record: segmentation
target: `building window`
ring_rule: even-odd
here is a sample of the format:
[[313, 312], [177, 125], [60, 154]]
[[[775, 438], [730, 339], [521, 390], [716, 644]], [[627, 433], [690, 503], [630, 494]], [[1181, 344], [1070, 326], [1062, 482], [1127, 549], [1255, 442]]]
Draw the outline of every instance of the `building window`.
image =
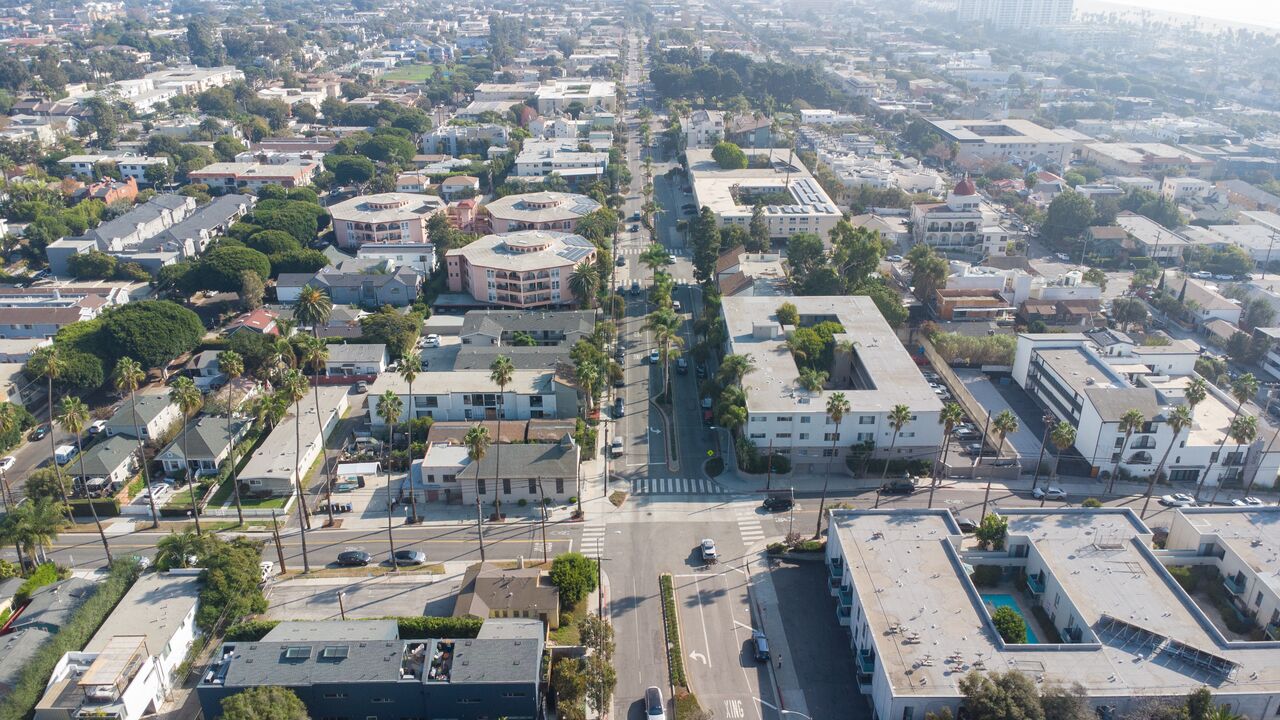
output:
[[810, 437], [808, 433], [800, 433], [799, 435], [799, 439], [802, 440], [806, 440]]
[[824, 448], [822, 454], [823, 457], [838, 457], [838, 450], [830, 448]]
[[764, 433], [751, 433], [750, 436], [751, 439], [764, 439], [767, 435]]
[[456, 474], [445, 474], [442, 476], [443, 482], [448, 483], [456, 482]]
[[477, 480], [478, 487], [477, 491], [479, 495], [483, 495], [487, 494], [486, 480], [482, 479]]
[[875, 416], [864, 416], [859, 416], [859, 424], [875, 424]]
[[840, 434], [837, 432], [835, 433], [824, 433], [824, 441], [829, 442], [838, 442], [840, 438]]
[[783, 433], [776, 433], [775, 437], [778, 439], [790, 439], [792, 434], [788, 432]]
[[812, 418], [809, 416], [802, 416], [800, 419], [801, 424], [808, 424], [810, 423]]
[[564, 493], [564, 478], [557, 478], [555, 487], [556, 487], [555, 491], [557, 495]]
[[777, 419], [778, 422], [792, 422], [794, 417], [790, 416], [778, 416]]
[[511, 480], [505, 477], [502, 481], [503, 495], [511, 495]]

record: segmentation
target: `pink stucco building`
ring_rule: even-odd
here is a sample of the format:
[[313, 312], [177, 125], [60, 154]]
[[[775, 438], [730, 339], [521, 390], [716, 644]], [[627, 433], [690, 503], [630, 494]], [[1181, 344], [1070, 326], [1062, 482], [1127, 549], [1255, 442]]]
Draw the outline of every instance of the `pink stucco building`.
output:
[[450, 250], [445, 257], [450, 292], [467, 292], [478, 301], [506, 307], [527, 308], [573, 304], [575, 299], [568, 283], [575, 266], [596, 261], [596, 247], [588, 240], [576, 234], [535, 230], [530, 230], [501, 235], [488, 235], [463, 247]]
[[427, 242], [427, 221], [430, 216], [445, 209], [445, 202], [436, 196], [394, 192], [355, 197], [330, 207], [337, 245], [342, 248], [353, 249], [367, 243], [402, 242], [420, 243]]
[[580, 218], [600, 209], [601, 205], [590, 197], [584, 195], [560, 192], [544, 191], [507, 196], [493, 200], [484, 206], [494, 232], [503, 233], [530, 229], [574, 232]]

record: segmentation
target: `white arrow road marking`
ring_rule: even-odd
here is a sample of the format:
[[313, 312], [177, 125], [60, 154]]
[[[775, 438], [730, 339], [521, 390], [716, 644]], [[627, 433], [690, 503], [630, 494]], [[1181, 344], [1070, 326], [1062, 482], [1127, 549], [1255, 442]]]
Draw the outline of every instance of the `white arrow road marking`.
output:
[[691, 651], [689, 654], [691, 658], [699, 661], [705, 664], [709, 664], [707, 659], [705, 655], [699, 652], [695, 651]]

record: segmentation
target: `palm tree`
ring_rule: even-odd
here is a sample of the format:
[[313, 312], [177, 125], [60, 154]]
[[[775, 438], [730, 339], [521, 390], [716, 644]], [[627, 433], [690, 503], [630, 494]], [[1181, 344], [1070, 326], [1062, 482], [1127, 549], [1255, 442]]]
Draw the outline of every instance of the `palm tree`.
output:
[[650, 243], [645, 249], [638, 258], [639, 262], [651, 271], [655, 279], [659, 269], [673, 264], [674, 262], [666, 248], [659, 243]]
[[[1057, 451], [1053, 472], [1051, 478], [1056, 478], [1061, 460], [1061, 455], [1068, 449], [1073, 446], [1076, 440], [1076, 428], [1064, 421], [1060, 421], [1050, 432], [1050, 441]], [[1047, 495], [1042, 500], [1042, 508]]]
[[309, 573], [309, 560], [306, 541], [306, 532], [308, 528], [307, 501], [305, 494], [300, 436], [300, 428], [302, 417], [300, 402], [305, 396], [308, 389], [308, 383], [305, 376], [297, 370], [292, 369], [285, 372], [281, 379], [278, 390], [283, 399], [294, 406], [295, 446], [295, 461], [293, 469], [295, 491], [300, 525], [299, 529], [301, 540], [304, 568], [304, 573]]
[[927, 507], [931, 509], [935, 489], [938, 484], [938, 475], [942, 466], [946, 463], [950, 440], [956, 426], [964, 420], [964, 411], [957, 402], [947, 402], [939, 415], [939, 423], [944, 426], [944, 436], [943, 445], [940, 451], [940, 459], [934, 470]]
[[[1250, 373], [1246, 373], [1235, 380], [1232, 384], [1230, 391], [1231, 396], [1236, 400], [1237, 406], [1230, 422], [1219, 443], [1217, 451], [1214, 456], [1225, 466], [1225, 459], [1222, 452], [1226, 442], [1237, 419], [1243, 410], [1245, 403], [1256, 395], [1258, 391], [1258, 383], [1255, 377]], [[1212, 468], [1212, 462], [1201, 478], [1194, 495], [1194, 499], [1199, 502], [1201, 492]], [[1217, 484], [1221, 485], [1222, 480], [1220, 476]]]
[[822, 520], [830, 477], [832, 461], [836, 455], [839, 436], [840, 425], [844, 415], [851, 410], [851, 406], [843, 392], [835, 392], [828, 398], [826, 413], [835, 429], [830, 433], [832, 440], [831, 452], [828, 457], [827, 470], [824, 477], [824, 482], [814, 539], [821, 537]]
[[1195, 407], [1201, 402], [1206, 399], [1208, 393], [1207, 382], [1202, 378], [1198, 376], [1193, 378], [1184, 392], [1187, 404], [1193, 415]]
[[[300, 364], [305, 367], [310, 366], [314, 378], [318, 378], [324, 369], [329, 355], [328, 346], [317, 338], [302, 336], [298, 353]], [[328, 461], [327, 449], [323, 442], [324, 429], [321, 414], [317, 411], [316, 416], [317, 427], [321, 437], [322, 470], [326, 478], [326, 502], [329, 526], [334, 526], [334, 521], [331, 492], [333, 477]], [[311, 383], [315, 407], [319, 409], [319, 400], [318, 393], [319, 381]], [[327, 297], [321, 293], [320, 297], [327, 301]], [[405, 368], [410, 367], [407, 362]]]
[[569, 279], [569, 288], [581, 306], [588, 308], [593, 307], [595, 295], [599, 287], [600, 277], [596, 267], [589, 263], [584, 262], [577, 265]]
[[395, 547], [392, 526], [393, 507], [391, 485], [390, 455], [393, 446], [395, 426], [404, 410], [404, 403], [394, 391], [389, 389], [378, 399], [376, 408], [379, 415], [387, 425], [388, 434], [387, 449], [387, 480], [388, 534], [393, 572], [398, 572], [398, 564], [395, 557]]
[[[498, 423], [497, 427], [496, 472], [499, 476], [502, 472], [501, 460], [502, 432], [502, 419], [505, 408], [505, 387], [511, 383], [514, 372], [514, 366], [510, 358], [504, 355], [499, 355], [492, 362], [490, 366], [490, 380], [500, 388], [497, 418]], [[495, 488], [495, 499], [498, 493]]]
[[1122, 414], [1117, 429], [1125, 435], [1106, 490], [1107, 494], [1111, 494], [1123, 459], [1123, 455], [1127, 448], [1127, 444], [1134, 432], [1141, 429], [1146, 422], [1145, 416], [1138, 410], [1130, 409]]
[[811, 392], [817, 392], [821, 390], [829, 378], [829, 372], [822, 370], [816, 370], [812, 368], [805, 367], [800, 369], [798, 381], [802, 388]]
[[[1237, 444], [1237, 454], [1243, 446], [1252, 443], [1257, 437], [1258, 426], [1256, 416], [1245, 414], [1234, 419], [1228, 432]], [[1221, 482], [1215, 488], [1209, 504], [1214, 504], [1221, 488]]]
[[244, 518], [235, 457], [236, 439], [233, 434], [232, 425], [236, 407], [234, 400], [234, 381], [244, 374], [244, 359], [238, 352], [231, 350], [218, 352], [217, 359], [220, 372], [227, 376], [227, 384], [228, 400], [226, 425], [227, 429], [227, 440], [229, 444], [227, 463], [229, 468], [228, 477], [232, 485], [239, 523], [243, 526]]
[[311, 327], [313, 336], [318, 339], [318, 328], [328, 322], [332, 312], [333, 304], [328, 294], [321, 289], [311, 285], [307, 285], [302, 289], [294, 306], [294, 319], [301, 325]]
[[145, 379], [146, 375], [138, 362], [123, 356], [117, 363], [114, 373], [114, 385], [118, 392], [128, 392], [134, 423], [134, 430], [137, 441], [138, 458], [153, 518], [153, 528], [158, 527], [159, 522], [157, 509], [149, 478], [149, 472], [145, 449], [139, 426], [136, 405], [136, 390]]
[[[476, 488], [477, 522], [481, 521], [479, 516], [481, 503], [479, 486], [481, 481], [479, 464], [486, 455], [491, 443], [490, 437], [486, 427], [478, 424], [468, 430], [464, 437], [463, 442], [467, 448], [469, 461], [476, 465]], [[479, 538], [481, 559], [484, 560], [484, 551], [483, 532], [481, 528]], [[497, 495], [497, 490], [495, 486], [495, 498]]]
[[740, 385], [744, 377], [756, 369], [754, 361], [750, 354], [729, 354], [724, 357], [717, 372], [717, 379], [723, 387], [727, 387]]
[[16, 544], [35, 563], [47, 562], [46, 548], [54, 542], [65, 520], [65, 509], [61, 503], [50, 498], [44, 497], [19, 504], [13, 508], [0, 519], [0, 542]]
[[[18, 417], [16, 408], [12, 403], [0, 402], [0, 435], [6, 435], [19, 429], [20, 422]], [[6, 472], [0, 469], [0, 500], [2, 500], [6, 513], [10, 509], [11, 495]]]
[[108, 564], [112, 561], [112, 556], [107, 538], [96, 509], [94, 498], [89, 497], [87, 490], [87, 480], [84, 469], [84, 455], [81, 442], [81, 434], [89, 422], [89, 414], [88, 407], [79, 398], [72, 396], [64, 396], [59, 403], [59, 413], [56, 421], [63, 426], [65, 430], [75, 437], [77, 449], [77, 456], [80, 473], [80, 486], [86, 497], [86, 503], [90, 509], [102, 541]]
[[[50, 445], [51, 458], [56, 455], [56, 434], [53, 430], [52, 423], [55, 412], [54, 405], [53, 384], [55, 380], [59, 379], [66, 370], [67, 364], [56, 345], [51, 344], [40, 348], [33, 352], [28, 362], [29, 369], [37, 375], [43, 375], [47, 382], [47, 398], [51, 428], [48, 436]], [[71, 512], [70, 506], [61, 477], [61, 467], [54, 461], [53, 466], [58, 479], [58, 484], [62, 498], [62, 507], [66, 512], [68, 520], [74, 522]]]
[[[411, 460], [413, 456], [412, 445], [413, 440], [412, 431], [412, 423], [415, 418], [413, 384], [418, 374], [418, 369], [415, 363], [406, 360], [402, 365], [399, 374], [406, 382], [408, 386], [408, 405], [409, 409], [408, 436], [409, 456]], [[409, 478], [409, 502], [412, 522], [417, 523], [416, 504], [411, 472]]]
[[[888, 450], [891, 455], [898, 436], [905, 425], [911, 420], [912, 416], [910, 408], [905, 405], [900, 404], [893, 407], [888, 416], [888, 422], [893, 431], [891, 442]], [[882, 470], [882, 481], [887, 475], [887, 469], [891, 458], [886, 457]]]
[[660, 358], [664, 366], [663, 373], [663, 394], [668, 393], [669, 377], [669, 362], [672, 357], [678, 356], [678, 351], [673, 355], [671, 350], [683, 344], [683, 339], [679, 334], [679, 330], [682, 320], [671, 308], [661, 308], [650, 313], [646, 318], [643, 330], [654, 333], [655, 341], [659, 347]]
[[[1007, 435], [1017, 431], [1019, 424], [1017, 418], [1009, 409], [1000, 412], [991, 422], [991, 429], [999, 438], [997, 450], [997, 460], [1002, 453]], [[985, 518], [993, 477], [989, 473], [986, 486], [980, 519]]]
[[192, 566], [191, 562], [193, 558], [198, 561], [207, 548], [206, 540], [200, 534], [186, 531], [181, 533], [173, 532], [158, 541], [156, 554], [154, 559], [158, 567], [165, 570], [173, 568], [187, 568]]
[[1144, 518], [1156, 483], [1172, 449], [1177, 445], [1179, 437], [1183, 431], [1192, 427], [1194, 423], [1191, 408], [1187, 405], [1182, 405], [1173, 409], [1166, 421], [1173, 433], [1172, 437], [1161, 459], [1149, 481], [1145, 496], [1140, 518]]
[[182, 376], [176, 380], [170, 392], [170, 399], [177, 404], [182, 412], [182, 445], [185, 475], [188, 486], [197, 535], [201, 533], [199, 502], [195, 494], [196, 477], [192, 470], [188, 450], [188, 419], [202, 406], [203, 398], [190, 377]]

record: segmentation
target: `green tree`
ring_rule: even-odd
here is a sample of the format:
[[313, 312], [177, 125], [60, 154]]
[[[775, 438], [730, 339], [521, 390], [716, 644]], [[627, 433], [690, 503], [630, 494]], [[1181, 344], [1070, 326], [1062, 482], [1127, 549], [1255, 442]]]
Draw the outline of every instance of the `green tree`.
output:
[[1026, 625], [1022, 616], [1014, 609], [1006, 606], [1002, 606], [995, 609], [991, 616], [997, 632], [1006, 643], [1019, 644], [1026, 642]]
[[280, 230], [264, 230], [254, 234], [247, 239], [246, 246], [267, 256], [279, 253], [300, 250], [302, 246], [294, 236], [287, 232]]
[[595, 266], [587, 262], [583, 262], [576, 265], [569, 279], [569, 287], [580, 306], [584, 308], [593, 308], [596, 294], [599, 287], [600, 277]]
[[784, 302], [775, 310], [778, 321], [781, 325], [787, 325], [794, 326], [799, 324], [799, 313], [796, 305], [790, 302]]
[[964, 697], [963, 704], [970, 717], [986, 720], [1045, 720], [1035, 683], [1025, 675], [1015, 670], [1005, 672], [993, 671], [985, 675], [973, 670], [959, 681], [959, 689]]
[[838, 453], [837, 446], [840, 436], [840, 426], [844, 415], [851, 411], [851, 405], [843, 392], [835, 392], [827, 399], [826, 412], [827, 418], [833, 427], [830, 433], [832, 445], [827, 464], [814, 537], [815, 540], [821, 536], [823, 515], [825, 510], [825, 501], [827, 494], [831, 472], [832, 462]]
[[67, 266], [70, 273], [78, 279], [110, 279], [115, 276], [117, 269], [117, 262], [116, 258], [96, 250], [91, 250], [86, 253], [74, 255], [67, 260]]
[[880, 236], [878, 232], [855, 226], [842, 218], [830, 232], [832, 263], [837, 272], [851, 288], [861, 286], [873, 277], [879, 278], [878, 266], [888, 253], [888, 244]]
[[327, 154], [323, 161], [325, 167], [328, 171], [333, 173], [335, 183], [340, 185], [361, 184], [369, 182], [374, 176], [376, 172], [376, 168], [373, 162], [367, 158], [358, 156]]
[[153, 518], [153, 528], [158, 527], [159, 518], [154, 496], [149, 490], [151, 486], [148, 466], [143, 439], [138, 423], [138, 417], [136, 403], [136, 389], [146, 380], [146, 374], [139, 363], [127, 357], [123, 357], [117, 362], [113, 377], [116, 391], [128, 394], [134, 423], [134, 434], [137, 439], [137, 457], [147, 494]]
[[562, 603], [567, 607], [575, 607], [597, 588], [597, 568], [593, 561], [580, 553], [570, 552], [557, 556], [553, 561], [549, 576], [551, 582], [559, 592]]
[[981, 549], [1001, 550], [1004, 545], [1008, 529], [1008, 519], [994, 513], [983, 516], [975, 533], [975, 537]]
[[0, 544], [11, 544], [17, 546], [22, 554], [38, 563], [47, 562], [47, 551], [56, 540], [61, 530], [66, 523], [67, 505], [54, 498], [32, 496], [32, 501], [21, 503], [0, 518]]
[[373, 313], [360, 317], [363, 342], [384, 344], [392, 354], [398, 357], [403, 354], [405, 348], [415, 347], [422, 325], [422, 318], [415, 313], [402, 314], [387, 306]]
[[[1258, 380], [1250, 373], [1246, 373], [1232, 381], [1230, 393], [1237, 403], [1228, 427], [1228, 432], [1223, 433], [1215, 455], [1223, 466], [1227, 466], [1227, 459], [1224, 455], [1223, 450], [1226, 442], [1230, 435], [1230, 429], [1234, 427], [1244, 408], [1244, 404], [1252, 400], [1258, 393]], [[1200, 495], [1212, 468], [1212, 463], [1202, 474], [1194, 495], [1195, 500], [1200, 501]], [[1217, 483], [1220, 487], [1225, 473], [1220, 473]]]
[[203, 397], [189, 376], [179, 376], [172, 386], [169, 395], [171, 401], [182, 411], [182, 427], [181, 431], [184, 473], [188, 488], [195, 528], [198, 535], [202, 534], [199, 505], [202, 498], [197, 498], [195, 492], [198, 483], [192, 465], [188, 448], [188, 421], [203, 405]]
[[1045, 238], [1053, 244], [1069, 239], [1079, 238], [1094, 219], [1095, 211], [1092, 201], [1087, 197], [1072, 190], [1067, 190], [1056, 197], [1050, 204], [1041, 231]]
[[748, 159], [745, 153], [736, 144], [726, 141], [721, 141], [715, 145], [712, 151], [712, 157], [722, 169], [731, 170], [737, 170], [746, 168], [748, 164]]
[[268, 606], [261, 589], [261, 543], [241, 537], [226, 541], [212, 534], [205, 537], [205, 551], [202, 558], [204, 586], [200, 594], [200, 604], [197, 613], [197, 625], [207, 633], [215, 629], [220, 618], [237, 619], [250, 614], [264, 612]]
[[1104, 292], [1107, 284], [1107, 277], [1105, 272], [1098, 268], [1090, 268], [1083, 274], [1083, 280], [1096, 285]]
[[924, 303], [933, 303], [935, 290], [944, 289], [949, 270], [949, 266], [946, 259], [937, 254], [931, 246], [924, 244], [913, 246], [906, 256], [907, 266], [912, 274], [913, 293]]
[[232, 422], [237, 408], [234, 395], [235, 381], [245, 373], [244, 357], [234, 350], [225, 350], [218, 353], [217, 358], [219, 371], [227, 377], [227, 386], [228, 400], [226, 418], [226, 437], [231, 444], [225, 462], [227, 480], [232, 486], [234, 499], [236, 504], [238, 520], [243, 527], [244, 521], [242, 501], [237, 473], [236, 446], [233, 440]]
[[[888, 451], [891, 456], [897, 440], [903, 428], [912, 418], [912, 413], [910, 407], [906, 405], [901, 404], [893, 406], [887, 417], [888, 423], [893, 431], [891, 438], [891, 442]], [[891, 458], [892, 457], [886, 456], [882, 470], [882, 480], [886, 477]]]
[[1057, 450], [1057, 457], [1054, 465], [1053, 476], [1057, 476], [1063, 454], [1076, 443], [1076, 428], [1065, 421], [1061, 421], [1051, 428], [1049, 436], [1050, 441]]
[[1141, 430], [1146, 422], [1146, 418], [1140, 410], [1131, 409], [1124, 412], [1119, 421], [1117, 430], [1123, 434], [1122, 443], [1108, 483], [1107, 494], [1111, 493], [1120, 470], [1120, 466], [1123, 461], [1123, 455], [1127, 448], [1129, 440], [1134, 432]]
[[554, 662], [551, 674], [551, 683], [556, 695], [556, 706], [557, 716], [566, 720], [586, 720], [584, 701], [586, 696], [586, 679], [583, 673], [583, 662], [581, 658], [561, 657]]
[[1144, 496], [1144, 502], [1139, 518], [1144, 518], [1156, 483], [1163, 471], [1164, 466], [1172, 449], [1178, 445], [1181, 433], [1193, 425], [1192, 409], [1189, 404], [1176, 406], [1169, 414], [1166, 420], [1173, 435], [1159, 463], [1150, 477]]
[[178, 532], [174, 531], [159, 540], [157, 544], [157, 550], [154, 560], [158, 570], [162, 572], [175, 568], [182, 568], [199, 567], [202, 557], [207, 553], [209, 545], [205, 537], [198, 533], [190, 531]]
[[942, 447], [940, 451], [939, 462], [935, 464], [930, 484], [930, 492], [927, 507], [932, 508], [934, 492], [938, 484], [938, 480], [946, 464], [951, 439], [955, 429], [965, 419], [964, 409], [957, 402], [947, 402], [939, 415], [939, 423], [943, 425], [944, 435]]
[[656, 278], [656, 274], [660, 269], [673, 264], [674, 260], [671, 256], [666, 247], [659, 243], [651, 243], [645, 249], [639, 257], [639, 262], [650, 270], [651, 274]]
[[87, 489], [87, 477], [84, 470], [84, 453], [81, 444], [81, 436], [89, 421], [89, 410], [85, 403], [77, 397], [67, 395], [61, 398], [58, 407], [58, 414], [54, 420], [75, 438], [81, 490], [89, 500], [86, 504], [90, 510], [101, 539], [108, 564], [112, 561], [112, 554], [108, 540], [96, 510], [96, 503], [89, 497]]
[[[306, 509], [309, 501], [306, 495], [305, 478], [306, 469], [302, 464], [301, 429], [302, 413], [300, 403], [305, 396], [309, 387], [306, 377], [296, 369], [291, 369], [284, 372], [278, 385], [277, 391], [285, 402], [293, 404], [295, 417], [298, 421], [293, 423], [295, 431], [295, 448], [292, 472], [296, 504], [298, 508], [299, 533], [303, 557], [304, 573], [310, 570], [306, 539], [306, 532], [309, 527], [309, 517]], [[394, 427], [394, 420], [389, 422], [389, 427]]]
[[719, 257], [721, 236], [718, 229], [715, 214], [709, 207], [703, 207], [697, 218], [692, 224], [690, 236], [693, 252], [694, 277], [700, 282], [706, 283], [712, 279], [714, 275], [715, 265]]
[[223, 720], [309, 720], [309, 715], [306, 707], [293, 691], [287, 688], [274, 686], [256, 686], [228, 696], [221, 701], [222, 716]]
[[95, 354], [108, 360], [126, 356], [136, 359], [146, 368], [162, 367], [179, 356], [194, 349], [204, 335], [205, 330], [199, 318], [193, 311], [171, 302], [160, 300], [145, 300], [127, 304], [109, 311], [104, 316], [99, 340], [95, 343]]
[[763, 252], [769, 249], [771, 240], [768, 222], [765, 216], [763, 204], [757, 202], [753, 207], [752, 215], [748, 230], [751, 243], [745, 246], [749, 252]]

